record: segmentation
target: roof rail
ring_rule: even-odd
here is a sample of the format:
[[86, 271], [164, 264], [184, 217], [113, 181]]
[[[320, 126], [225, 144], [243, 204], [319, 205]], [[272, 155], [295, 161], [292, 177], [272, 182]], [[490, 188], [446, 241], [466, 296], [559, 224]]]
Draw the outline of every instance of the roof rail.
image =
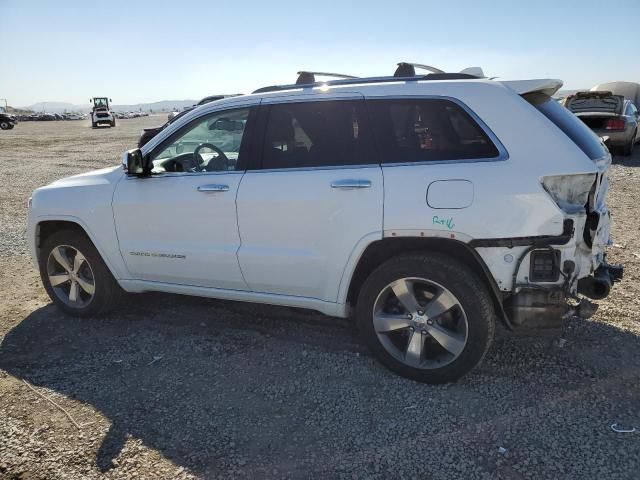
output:
[[324, 72], [308, 71], [298, 71], [298, 78], [296, 81], [297, 85], [307, 84], [311, 84], [316, 82], [315, 75], [325, 76], [338, 78], [345, 79], [353, 79], [358, 77], [350, 75], [335, 73]]
[[422, 76], [396, 77], [391, 76], [375, 77], [359, 77], [347, 79], [342, 79], [323, 82], [317, 82], [306, 84], [297, 84], [277, 85], [262, 87], [252, 92], [253, 94], [288, 90], [299, 88], [310, 88], [324, 86], [335, 86], [359, 84], [365, 84], [386, 83], [406, 81], [450, 80], [467, 79], [473, 79], [477, 80], [479, 77], [472, 75], [461, 73], [433, 73]]
[[[297, 80], [295, 84], [277, 85], [263, 87], [251, 92], [255, 94], [293, 89], [298, 88], [309, 88], [321, 86], [333, 86], [355, 84], [366, 84], [405, 81], [438, 80], [475, 79], [484, 78], [474, 73], [483, 72], [477, 67], [466, 69], [459, 73], [448, 73], [434, 67], [422, 64], [403, 62], [399, 62], [397, 68], [393, 76], [364, 77], [357, 77], [343, 74], [323, 72], [305, 71], [299, 71]], [[337, 80], [329, 80], [321, 82], [317, 81], [315, 77], [316, 75], [333, 77]], [[431, 72], [425, 75], [416, 75], [415, 68], [426, 70]]]
[[405, 62], [401, 62], [397, 64], [397, 68], [394, 74], [394, 77], [401, 77], [416, 76], [415, 68], [417, 68], [429, 71], [429, 72], [438, 74], [442, 74], [447, 73], [437, 68], [422, 64]]

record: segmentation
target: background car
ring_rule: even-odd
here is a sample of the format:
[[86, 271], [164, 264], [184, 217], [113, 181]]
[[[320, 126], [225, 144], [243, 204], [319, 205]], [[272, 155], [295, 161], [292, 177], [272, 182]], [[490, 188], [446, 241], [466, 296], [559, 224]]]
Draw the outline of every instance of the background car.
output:
[[626, 100], [630, 100], [635, 106], [640, 106], [640, 83], [621, 81], [616, 81], [607, 83], [599, 84], [590, 89], [593, 91], [609, 91], [614, 94], [623, 96]]
[[624, 96], [614, 94], [609, 91], [584, 91], [568, 96], [564, 101], [564, 105], [579, 118], [600, 137], [609, 137], [607, 144], [612, 150], [620, 150], [625, 157], [631, 154], [640, 135], [639, 120], [639, 113], [636, 107], [630, 100], [626, 100]]
[[17, 122], [18, 121], [16, 116], [8, 113], [4, 110], [6, 109], [0, 106], [0, 129], [5, 130], [13, 129]]

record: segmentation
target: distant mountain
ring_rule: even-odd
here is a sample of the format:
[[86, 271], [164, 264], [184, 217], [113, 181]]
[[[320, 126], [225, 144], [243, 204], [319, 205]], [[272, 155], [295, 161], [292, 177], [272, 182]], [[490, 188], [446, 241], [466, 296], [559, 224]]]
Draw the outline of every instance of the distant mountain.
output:
[[65, 110], [69, 112], [74, 111], [79, 111], [81, 110], [76, 110], [76, 106], [70, 103], [62, 102], [41, 102], [25, 107], [19, 107], [26, 110], [31, 110], [37, 112], [42, 112], [61, 113], [65, 111]]
[[165, 100], [156, 102], [127, 105], [113, 104], [112, 109], [116, 111], [140, 111], [140, 110], [149, 112], [151, 111], [155, 112], [160, 111], [170, 111], [174, 109], [182, 110], [185, 107], [195, 105], [199, 100]]
[[[145, 111], [149, 112], [166, 111], [170, 111], [175, 108], [181, 110], [185, 107], [195, 105], [199, 100], [188, 100], [165, 100], [156, 102], [148, 103], [131, 104], [127, 105], [123, 104], [113, 104], [112, 109], [119, 112], [136, 111]], [[60, 113], [69, 112], [87, 112], [91, 110], [91, 104], [75, 104], [63, 102], [40, 102], [26, 107], [20, 107], [26, 110], [32, 110], [36, 112]]]

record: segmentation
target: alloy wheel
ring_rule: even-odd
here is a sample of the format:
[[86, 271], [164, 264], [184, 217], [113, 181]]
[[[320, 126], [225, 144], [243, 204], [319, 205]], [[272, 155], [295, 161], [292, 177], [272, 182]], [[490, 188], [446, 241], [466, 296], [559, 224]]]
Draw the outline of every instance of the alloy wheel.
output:
[[401, 278], [387, 285], [376, 298], [372, 313], [373, 325], [377, 336], [386, 351], [396, 359], [411, 367], [421, 369], [433, 369], [442, 367], [452, 362], [460, 356], [466, 346], [468, 334], [468, 320], [460, 302], [451, 291], [433, 281], [422, 278]]
[[47, 262], [47, 274], [49, 282], [56, 296], [67, 305], [74, 308], [84, 308], [93, 300], [95, 293], [95, 279], [92, 268], [84, 255], [74, 247], [66, 245], [60, 245], [51, 250]]

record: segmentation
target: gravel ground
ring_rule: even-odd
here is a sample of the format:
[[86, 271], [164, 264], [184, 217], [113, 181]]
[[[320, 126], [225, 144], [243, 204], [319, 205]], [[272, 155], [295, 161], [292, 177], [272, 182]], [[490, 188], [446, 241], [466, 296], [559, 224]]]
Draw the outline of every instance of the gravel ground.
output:
[[[640, 296], [638, 292], [640, 249], [636, 194], [640, 189], [640, 150], [633, 159], [615, 159], [610, 204], [614, 216], [611, 261], [626, 264], [626, 277], [590, 322], [573, 320], [564, 334], [565, 344], [552, 337], [499, 336], [482, 366], [455, 385], [431, 386], [404, 380], [382, 369], [360, 345], [349, 322], [293, 309], [155, 294], [128, 297], [127, 306], [101, 320], [79, 320], [64, 316], [52, 307], [25, 252], [24, 229], [27, 199], [32, 189], [63, 176], [117, 163], [120, 152], [133, 145], [141, 128], [161, 123], [162, 117], [122, 120], [115, 130], [91, 130], [85, 121], [21, 123], [14, 131], [0, 132], [0, 284], [4, 291], [0, 304], [0, 479], [147, 478], [372, 478], [631, 479], [640, 477], [640, 433], [613, 433], [611, 423], [640, 428]], [[67, 411], [79, 428], [60, 410], [29, 388], [25, 382]]]

